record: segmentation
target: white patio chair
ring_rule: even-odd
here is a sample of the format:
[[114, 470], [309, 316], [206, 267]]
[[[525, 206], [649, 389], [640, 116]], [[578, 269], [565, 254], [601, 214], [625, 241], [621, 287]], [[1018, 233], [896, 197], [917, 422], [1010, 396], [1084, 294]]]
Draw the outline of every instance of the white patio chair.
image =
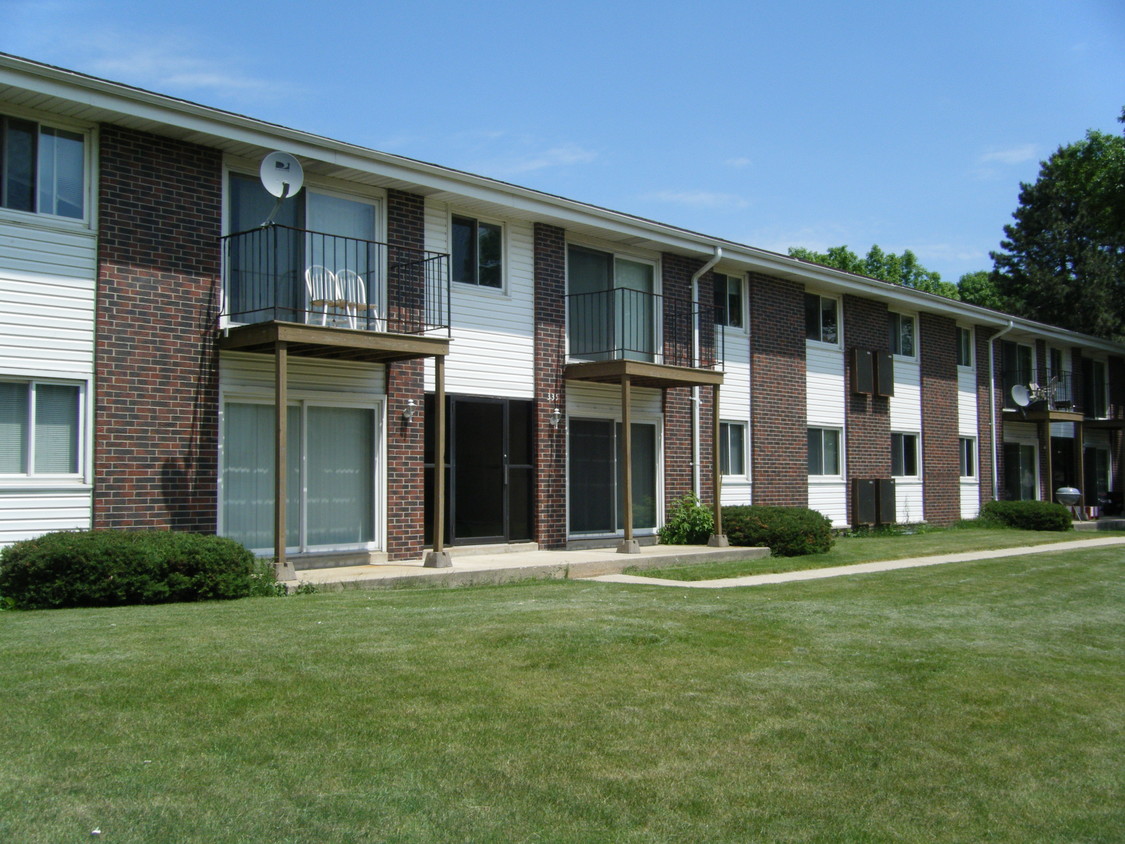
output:
[[307, 295], [307, 309], [306, 322], [312, 322], [318, 310], [321, 325], [328, 325], [329, 309], [340, 306], [341, 302], [336, 275], [325, 267], [320, 265], [313, 265], [306, 268], [305, 273], [305, 280]]
[[378, 316], [376, 306], [368, 303], [366, 286], [362, 277], [353, 270], [344, 268], [336, 273], [341, 306], [351, 328], [356, 328], [358, 317], [361, 311], [371, 315], [377, 320]]

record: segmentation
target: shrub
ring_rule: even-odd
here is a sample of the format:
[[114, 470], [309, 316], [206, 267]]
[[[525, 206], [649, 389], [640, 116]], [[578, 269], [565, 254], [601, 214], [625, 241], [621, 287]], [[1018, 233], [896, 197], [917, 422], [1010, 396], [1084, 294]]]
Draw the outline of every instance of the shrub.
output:
[[833, 546], [830, 520], [818, 512], [802, 507], [729, 506], [722, 509], [723, 528], [732, 546], [768, 546], [774, 556], [796, 556], [826, 552]]
[[57, 532], [13, 544], [0, 551], [0, 594], [7, 605], [22, 609], [139, 604], [238, 598], [254, 594], [273, 594], [272, 575], [245, 547], [232, 540], [214, 536], [162, 531], [99, 531]]
[[1019, 529], [1045, 531], [1067, 531], [1073, 528], [1072, 518], [1068, 509], [1060, 504], [1048, 501], [988, 501], [981, 510], [981, 520], [1002, 524]]
[[660, 543], [671, 545], [703, 544], [707, 542], [714, 530], [714, 521], [712, 511], [701, 504], [695, 493], [689, 493], [673, 503], [666, 524], [659, 529]]

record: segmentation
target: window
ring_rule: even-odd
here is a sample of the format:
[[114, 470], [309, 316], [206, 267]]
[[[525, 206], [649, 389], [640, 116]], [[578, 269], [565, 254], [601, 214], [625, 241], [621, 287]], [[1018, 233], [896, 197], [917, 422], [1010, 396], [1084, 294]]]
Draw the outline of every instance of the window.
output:
[[720, 473], [725, 476], [745, 476], [745, 453], [746, 427], [745, 423], [720, 422]]
[[808, 475], [820, 475], [837, 476], [841, 474], [840, 465], [840, 431], [833, 429], [808, 428]]
[[956, 329], [957, 337], [957, 366], [973, 367], [973, 334], [972, 329], [959, 327]]
[[892, 433], [892, 475], [896, 477], [915, 477], [919, 476], [918, 465], [918, 434]]
[[76, 475], [80, 473], [81, 460], [82, 398], [83, 389], [80, 385], [33, 382], [0, 382], [0, 475]]
[[1084, 411], [1087, 417], [1096, 418], [1105, 418], [1108, 414], [1106, 387], [1106, 366], [1105, 362], [1088, 358], [1082, 358], [1082, 377], [1086, 399]]
[[655, 289], [656, 269], [653, 264], [576, 245], [569, 245], [567, 255], [568, 317], [569, 355], [585, 360], [624, 359], [654, 361], [658, 347]]
[[806, 338], [810, 340], [835, 344], [839, 342], [838, 331], [837, 301], [832, 298], [806, 293], [804, 298], [805, 310]]
[[743, 281], [741, 277], [715, 273], [714, 278], [715, 324], [739, 329], [744, 327]]
[[456, 282], [494, 288], [502, 288], [502, 227], [496, 224], [482, 222], [471, 218], [454, 216], [452, 220], [452, 278]]
[[915, 320], [913, 316], [894, 313], [889, 313], [889, 335], [890, 347], [892, 354], [908, 357], [915, 357]]
[[976, 443], [975, 439], [962, 437], [959, 441], [960, 467], [960, 476], [963, 478], [976, 478]]
[[44, 126], [35, 122], [0, 115], [0, 207], [21, 211], [79, 219], [85, 216], [85, 140], [82, 134]]

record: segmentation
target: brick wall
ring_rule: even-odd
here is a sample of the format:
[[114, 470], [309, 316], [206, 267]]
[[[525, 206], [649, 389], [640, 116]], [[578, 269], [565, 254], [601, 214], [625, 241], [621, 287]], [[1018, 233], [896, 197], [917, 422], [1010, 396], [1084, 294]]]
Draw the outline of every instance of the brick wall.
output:
[[[566, 545], [566, 420], [556, 429], [550, 425], [550, 415], [555, 406], [566, 415], [565, 381], [563, 375], [565, 356], [565, 230], [537, 222], [534, 226], [535, 349], [534, 371], [536, 404], [535, 439], [535, 538], [542, 548], [560, 548]], [[551, 393], [557, 397], [554, 403], [546, 399]]]
[[796, 283], [753, 274], [749, 284], [751, 368], [753, 399], [751, 406], [753, 494], [754, 503], [761, 505], [808, 506], [806, 374], [803, 287]]
[[[389, 559], [416, 559], [422, 557], [424, 529], [424, 426], [422, 415], [424, 404], [424, 362], [420, 359], [387, 364], [387, 538], [386, 549]], [[387, 224], [389, 261], [394, 264], [398, 256], [424, 248], [424, 200], [422, 196], [395, 190], [387, 190]], [[404, 276], [396, 281], [389, 279], [388, 300], [393, 303], [392, 318], [397, 315], [406, 325], [421, 320], [421, 279]], [[408, 425], [402, 418], [409, 399], [415, 400], [418, 414]]]
[[1001, 362], [997, 353], [996, 367], [997, 389], [993, 393], [989, 365], [991, 344], [989, 339], [996, 331], [991, 328], [979, 325], [974, 327], [974, 353], [977, 366], [978, 470], [980, 488], [981, 506], [993, 498], [992, 436], [990, 402], [995, 411], [998, 475], [1002, 477], [1002, 399], [999, 373]]
[[[846, 446], [848, 491], [847, 495], [848, 521], [853, 522], [851, 487], [851, 479], [878, 479], [891, 477], [891, 448], [889, 398], [854, 394], [850, 380], [850, 373], [846, 371]], [[844, 348], [847, 356], [855, 348], [877, 352], [889, 352], [888, 311], [886, 303], [845, 295], [843, 301]]]
[[149, 528], [215, 533], [217, 508], [218, 361], [215, 340], [220, 262], [219, 246], [222, 185], [221, 154], [215, 150], [104, 124], [100, 129], [99, 184], [99, 258], [96, 307], [94, 447], [95, 455], [94, 527], [105, 528]]
[[922, 312], [919, 316], [919, 335], [922, 417], [922, 472], [924, 487], [924, 510], [926, 521], [932, 524], [950, 524], [960, 519], [960, 485], [957, 370], [956, 357], [956, 322], [952, 319]]

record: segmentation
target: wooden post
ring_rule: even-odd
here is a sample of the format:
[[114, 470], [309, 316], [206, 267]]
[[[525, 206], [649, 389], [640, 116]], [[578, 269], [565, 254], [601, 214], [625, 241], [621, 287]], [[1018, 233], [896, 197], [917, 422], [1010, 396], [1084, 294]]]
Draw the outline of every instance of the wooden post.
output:
[[274, 487], [275, 509], [274, 515], [275, 569], [279, 580], [296, 580], [295, 571], [286, 556], [287, 532], [287, 370], [287, 342], [278, 340], [275, 345], [275, 447], [274, 466], [275, 482]]
[[721, 433], [720, 410], [720, 387], [717, 383], [713, 387], [712, 428], [712, 482], [714, 531], [707, 544], [713, 547], [727, 547], [729, 542], [723, 531], [721, 509], [721, 488], [722, 484], [721, 463]]

